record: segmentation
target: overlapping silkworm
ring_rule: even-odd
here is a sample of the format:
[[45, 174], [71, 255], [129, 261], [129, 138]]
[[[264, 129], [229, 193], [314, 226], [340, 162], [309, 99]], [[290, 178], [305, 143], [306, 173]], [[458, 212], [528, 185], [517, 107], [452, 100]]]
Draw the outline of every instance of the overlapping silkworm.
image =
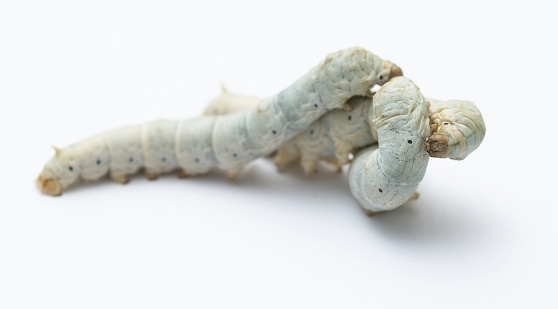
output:
[[[332, 110], [320, 118], [307, 129], [278, 149], [274, 161], [280, 169], [287, 164], [298, 159], [306, 173], [314, 173], [317, 160], [323, 160], [333, 164], [338, 167], [349, 162], [349, 154], [363, 147], [377, 143], [377, 133], [372, 130], [369, 121], [368, 116], [373, 100], [371, 96], [356, 96], [350, 99], [347, 103], [353, 110]], [[427, 102], [430, 121], [431, 135], [426, 142], [427, 150], [431, 157], [455, 159], [459, 160], [463, 159], [471, 153], [481, 144], [486, 131], [483, 118], [479, 110], [472, 102], [461, 100], [449, 100], [445, 101], [427, 98]], [[247, 96], [235, 94], [224, 90], [221, 95], [210, 102], [204, 112], [205, 115], [218, 115], [226, 113], [232, 113], [248, 109], [257, 99]]]
[[148, 177], [154, 179], [160, 174], [179, 169], [182, 176], [202, 174], [216, 168], [224, 169], [230, 178], [236, 177], [244, 165], [258, 157], [267, 155], [306, 129], [319, 118], [330, 110], [343, 107], [350, 108], [346, 103], [354, 95], [366, 95], [374, 84], [382, 85], [393, 76], [401, 75], [401, 69], [361, 48], [352, 48], [328, 55], [326, 59], [289, 87], [272, 98], [259, 101], [255, 107], [247, 111], [228, 115], [179, 120], [161, 120], [141, 125], [131, 126], [102, 133], [63, 149], [57, 149], [55, 155], [45, 166], [38, 179], [40, 191], [52, 195], [60, 195], [63, 190], [80, 179], [95, 180], [109, 173], [112, 178], [125, 184], [130, 176], [143, 167]]
[[[416, 190], [425, 173], [429, 156], [441, 158], [463, 159], [477, 148], [483, 140], [486, 130], [481, 113], [473, 103], [460, 100], [443, 101], [434, 99], [425, 99], [416, 85], [406, 78], [397, 77], [384, 85], [374, 96], [357, 96], [350, 99], [347, 103], [353, 110], [334, 110], [321, 117], [306, 130], [278, 149], [274, 162], [280, 167], [299, 158], [302, 166], [307, 173], [312, 173], [318, 160], [325, 160], [339, 166], [349, 161], [348, 154], [367, 145], [367, 147], [356, 155], [349, 170], [349, 182], [352, 193], [362, 206], [369, 214], [393, 209], [418, 196]], [[254, 98], [233, 94], [227, 91], [209, 104], [204, 113], [213, 114], [242, 110], [251, 104]]]
[[[307, 129], [279, 148], [274, 159], [276, 165], [281, 168], [294, 161], [299, 159], [304, 171], [309, 174], [315, 172], [316, 161], [324, 160], [339, 168], [349, 162], [349, 154], [357, 149], [374, 143], [378, 141], [372, 136], [367, 118], [368, 112], [372, 105], [371, 93], [366, 96], [355, 96], [348, 100], [346, 104], [349, 108], [332, 110], [315, 122]], [[249, 108], [256, 99], [251, 97], [235, 94], [224, 90], [220, 96], [210, 102], [203, 114], [208, 115], [217, 115], [238, 112]]]
[[414, 83], [403, 77], [397, 77], [386, 84], [374, 95], [374, 103], [368, 117], [371, 129], [378, 141], [378, 145], [371, 146], [357, 153], [349, 169], [349, 183], [351, 191], [362, 207], [370, 213], [389, 210], [400, 206], [412, 198], [419, 183], [423, 179], [429, 159], [425, 144], [430, 134], [429, 120], [427, 106], [427, 101]]

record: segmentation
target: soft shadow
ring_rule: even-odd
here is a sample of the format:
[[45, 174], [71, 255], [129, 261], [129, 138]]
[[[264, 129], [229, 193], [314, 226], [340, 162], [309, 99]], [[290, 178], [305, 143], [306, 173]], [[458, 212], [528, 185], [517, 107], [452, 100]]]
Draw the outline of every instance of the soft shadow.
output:
[[433, 197], [429, 195], [410, 202], [393, 211], [376, 214], [368, 218], [369, 227], [376, 234], [380, 234], [387, 240], [404, 244], [409, 243], [434, 246], [477, 246], [493, 240], [497, 231], [494, 220], [486, 218], [486, 214], [473, 212], [467, 205], [467, 201], [455, 201], [450, 205], [444, 202], [444, 197], [435, 196], [436, 192], [429, 192]]
[[331, 167], [325, 165], [319, 164], [317, 173], [306, 175], [298, 163], [291, 164], [284, 169], [279, 171], [271, 161], [266, 159], [257, 160], [257, 164], [249, 164], [235, 180], [227, 179], [223, 172], [219, 171], [215, 171], [210, 174], [191, 178], [194, 181], [202, 183], [211, 183], [215, 186], [219, 186], [236, 187], [241, 190], [245, 189], [252, 191], [255, 189], [261, 190], [270, 189], [275, 191], [292, 188], [300, 188], [300, 186], [323, 186], [323, 191], [341, 187], [349, 187], [346, 178], [346, 173], [338, 173]]
[[[358, 213], [361, 222], [369, 227], [374, 238], [380, 235], [387, 241], [402, 244], [423, 244], [433, 246], [447, 246], [481, 244], [494, 239], [497, 228], [493, 218], [487, 218], [487, 214], [476, 212], [466, 205], [472, 200], [456, 200], [451, 194], [441, 195], [439, 191], [422, 189], [420, 198], [392, 211], [379, 213], [371, 217], [366, 216], [355, 200], [353, 210]], [[223, 172], [215, 171], [208, 174], [179, 180], [175, 172], [164, 175], [152, 183], [162, 182], [184, 185], [210, 185], [217, 192], [224, 188], [232, 188], [239, 194], [256, 194], [279, 198], [285, 194], [287, 198], [303, 193], [316, 192], [316, 202], [309, 203], [304, 206], [314, 208], [318, 211], [331, 211], [336, 214], [340, 211], [350, 211], [347, 206], [327, 202], [329, 196], [345, 196], [352, 198], [348, 185], [346, 169], [340, 174], [327, 164], [319, 164], [317, 174], [306, 175], [297, 163], [291, 164], [279, 173], [271, 161], [262, 158], [253, 164], [249, 164], [236, 180], [228, 180]], [[74, 190], [81, 191], [85, 194], [103, 194], [108, 186], [124, 187], [151, 186], [151, 181], [145, 180], [145, 175], [141, 172], [132, 176], [129, 184], [123, 186], [105, 177], [96, 182], [83, 182], [70, 187], [65, 193], [74, 193]], [[175, 186], [169, 186], [169, 190], [175, 190]], [[183, 191], [187, 195], [189, 191]]]
[[[251, 191], [255, 189], [260, 190], [288, 190], [293, 187], [298, 187], [306, 185], [319, 185], [324, 186], [323, 190], [329, 190], [335, 187], [343, 186], [347, 186], [345, 174], [336, 172], [332, 167], [319, 164], [317, 174], [306, 175], [300, 166], [296, 162], [288, 166], [283, 171], [278, 171], [273, 163], [267, 159], [261, 159], [246, 166], [237, 179], [233, 180], [227, 179], [226, 175], [223, 171], [215, 170], [207, 174], [195, 176], [187, 178], [179, 178], [176, 172], [169, 173], [160, 175], [157, 180], [149, 181], [142, 170], [135, 174], [129, 176], [130, 182], [125, 185], [120, 184], [105, 176], [95, 181], [86, 181], [82, 180], [72, 185], [64, 190], [63, 194], [74, 194], [78, 192], [81, 194], [103, 194], [104, 190], [110, 187], [134, 188], [140, 185], [152, 183], [160, 183], [173, 182], [186, 184], [190, 183], [201, 184], [210, 184], [217, 189], [221, 187], [233, 187], [237, 190], [242, 191], [246, 190]], [[277, 177], [290, 179], [294, 182], [277, 181]]]

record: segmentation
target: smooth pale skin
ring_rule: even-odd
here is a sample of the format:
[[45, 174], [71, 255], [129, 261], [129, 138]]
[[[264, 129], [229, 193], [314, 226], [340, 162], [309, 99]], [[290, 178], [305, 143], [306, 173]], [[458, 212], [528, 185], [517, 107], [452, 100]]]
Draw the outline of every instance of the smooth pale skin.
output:
[[[339, 109], [331, 111], [317, 120], [307, 129], [278, 149], [274, 161], [279, 169], [300, 158], [300, 162], [306, 173], [314, 173], [316, 163], [321, 159], [338, 167], [349, 162], [349, 154], [365, 146], [369, 146], [378, 142], [375, 132], [371, 131], [368, 115], [372, 102], [372, 94], [368, 96], [357, 96], [350, 99], [347, 103], [353, 110]], [[428, 110], [431, 126], [431, 135], [427, 141], [427, 151], [431, 157], [462, 160], [476, 149], [481, 144], [486, 131], [483, 118], [479, 110], [472, 102], [461, 100], [440, 100], [428, 98]], [[211, 102], [204, 113], [216, 114], [224, 111], [232, 113], [247, 109], [256, 99], [252, 97], [236, 94], [227, 91]]]
[[355, 47], [333, 53], [293, 84], [273, 97], [259, 101], [255, 107], [247, 111], [229, 115], [179, 120], [161, 120], [146, 124], [118, 129], [94, 136], [64, 149], [57, 149], [53, 158], [46, 164], [37, 181], [40, 191], [50, 195], [60, 195], [63, 190], [80, 179], [95, 180], [109, 173], [113, 179], [123, 183], [128, 181], [127, 176], [144, 166], [149, 179], [155, 179], [159, 174], [179, 169], [182, 176], [204, 173], [214, 168], [225, 170], [230, 178], [235, 178], [246, 164], [258, 157], [268, 155], [306, 129], [319, 118], [330, 110], [347, 106], [346, 102], [355, 95], [364, 95], [376, 84], [384, 84], [391, 76], [400, 75], [401, 69], [361, 48]]

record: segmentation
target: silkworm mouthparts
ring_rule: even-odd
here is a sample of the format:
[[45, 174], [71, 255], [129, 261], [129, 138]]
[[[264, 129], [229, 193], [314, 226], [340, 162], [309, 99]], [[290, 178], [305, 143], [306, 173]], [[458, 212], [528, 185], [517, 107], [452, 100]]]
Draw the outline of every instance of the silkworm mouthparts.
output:
[[426, 146], [426, 150], [431, 157], [442, 158], [447, 158], [449, 155], [449, 137], [444, 134], [434, 134], [427, 139]]

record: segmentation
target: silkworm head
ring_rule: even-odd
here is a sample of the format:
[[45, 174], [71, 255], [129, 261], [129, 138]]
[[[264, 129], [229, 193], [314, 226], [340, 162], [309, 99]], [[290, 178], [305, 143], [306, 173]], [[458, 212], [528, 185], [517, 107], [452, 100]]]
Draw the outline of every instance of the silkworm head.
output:
[[439, 157], [446, 157], [457, 160], [462, 160], [475, 150], [481, 143], [484, 138], [486, 130], [482, 116], [480, 112], [473, 103], [467, 101], [456, 100], [431, 102], [430, 122], [433, 126], [433, 134], [429, 141], [434, 149], [446, 149], [439, 155], [433, 155]]
[[43, 193], [54, 196], [61, 195], [63, 189], [76, 182], [79, 176], [79, 164], [75, 158], [72, 150], [67, 148], [62, 150], [58, 149], [55, 154], [45, 165], [37, 180], [37, 184], [39, 188]]

